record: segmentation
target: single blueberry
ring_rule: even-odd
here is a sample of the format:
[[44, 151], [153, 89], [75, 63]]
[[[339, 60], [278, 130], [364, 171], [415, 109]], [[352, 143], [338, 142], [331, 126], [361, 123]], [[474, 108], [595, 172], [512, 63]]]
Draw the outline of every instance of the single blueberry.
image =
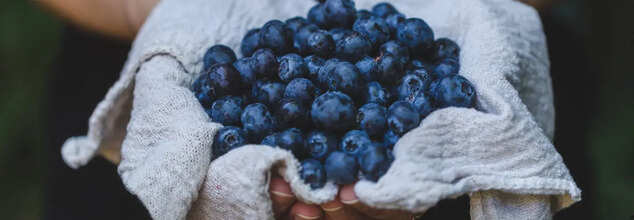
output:
[[262, 138], [271, 134], [276, 128], [275, 121], [268, 109], [264, 104], [259, 103], [255, 103], [247, 106], [243, 111], [241, 117], [241, 121], [245, 132], [247, 136], [251, 143], [260, 143]]
[[434, 43], [435, 52], [435, 56], [434, 59], [439, 60], [447, 58], [452, 58], [459, 59], [460, 49], [460, 47], [453, 41], [447, 38], [438, 38]]
[[305, 128], [309, 127], [308, 110], [306, 106], [295, 100], [286, 98], [281, 100], [278, 108], [275, 114], [278, 124], [279, 128], [285, 128], [294, 127]]
[[355, 62], [362, 58], [371, 52], [373, 48], [371, 42], [363, 35], [357, 32], [353, 31], [346, 34], [343, 38], [339, 39], [336, 43], [336, 56], [341, 59]]
[[349, 96], [343, 93], [334, 91], [336, 92], [328, 92], [321, 95], [314, 100], [311, 107], [311, 116], [312, 120], [317, 127], [326, 130], [335, 132], [344, 131], [352, 127], [354, 123], [355, 109], [353, 101]]
[[284, 84], [276, 82], [259, 82], [261, 83], [256, 83], [253, 87], [251, 91], [251, 97], [254, 102], [262, 103], [272, 108], [275, 108], [283, 97], [285, 88]]
[[280, 80], [287, 83], [296, 78], [304, 77], [308, 71], [307, 67], [302, 57], [296, 54], [290, 53], [292, 54], [287, 54], [281, 57], [280, 57], [279, 61], [278, 76]]
[[316, 81], [318, 86], [327, 90], [329, 85], [328, 84], [330, 76], [332, 75], [339, 62], [341, 62], [339, 59], [333, 58], [325, 61], [324, 65], [320, 68], [317, 75], [317, 79]]
[[414, 74], [409, 74], [404, 76], [404, 77], [400, 79], [398, 84], [395, 88], [395, 93], [398, 99], [398, 100], [402, 100], [411, 102], [414, 98], [420, 91], [424, 91], [426, 87], [424, 81], [420, 79], [420, 77]]
[[304, 61], [307, 67], [308, 71], [308, 78], [312, 80], [313, 82], [317, 82], [318, 78], [318, 74], [321, 67], [325, 64], [325, 60], [323, 58], [313, 55], [311, 55], [304, 58]]
[[423, 86], [426, 90], [427, 89], [429, 85], [434, 79], [434, 77], [430, 72], [423, 68], [419, 68], [421, 69], [416, 69], [407, 71], [406, 74], [410, 74], [417, 75], [423, 82]]
[[476, 92], [474, 86], [465, 78], [459, 75], [453, 75], [438, 79], [434, 82], [435, 86], [430, 87], [430, 92], [436, 104], [441, 108], [450, 107], [454, 107], [475, 108], [476, 102]]
[[358, 165], [354, 157], [350, 156], [345, 153], [337, 151], [333, 151], [328, 157], [324, 163], [325, 171], [326, 169], [327, 179], [332, 181], [336, 184], [340, 184], [341, 185], [354, 183], [358, 172]]
[[244, 57], [248, 57], [252, 55], [254, 51], [260, 48], [259, 42], [260, 36], [260, 29], [250, 29], [244, 37], [241, 42], [241, 52]]
[[326, 28], [326, 17], [324, 13], [324, 9], [323, 4], [317, 4], [310, 9], [307, 16], [309, 22], [323, 28]]
[[388, 86], [392, 86], [393, 84], [399, 82], [395, 79], [400, 79], [404, 75], [403, 66], [398, 58], [390, 54], [386, 54], [378, 58], [377, 62], [378, 66], [378, 81], [383, 82]]
[[409, 18], [404, 21], [397, 29], [396, 35], [396, 39], [403, 45], [408, 47], [411, 54], [417, 56], [421, 56], [426, 54], [429, 50], [433, 48], [434, 38], [434, 34], [432, 30], [426, 22], [421, 19], [417, 18]]
[[379, 3], [374, 6], [373, 5], [372, 11], [374, 14], [380, 17], [384, 18], [391, 14], [396, 13], [398, 13], [394, 6], [387, 2], [381, 2], [383, 3]]
[[272, 78], [277, 73], [278, 67], [278, 62], [276, 57], [272, 50], [267, 48], [263, 48], [255, 51], [252, 56], [253, 67], [253, 71], [255, 72], [257, 79]]
[[373, 81], [377, 80], [379, 68], [378, 70], [378, 64], [374, 58], [367, 56], [357, 62], [355, 65], [358, 69], [363, 79], [367, 82]]
[[330, 153], [336, 149], [337, 145], [337, 140], [335, 136], [321, 131], [312, 131], [307, 135], [306, 140], [306, 151], [310, 157], [317, 160], [324, 161]]
[[308, 44], [308, 40], [311, 35], [316, 32], [320, 30], [319, 27], [313, 24], [309, 24], [302, 27], [295, 33], [293, 41], [293, 47], [297, 50], [299, 54], [301, 54], [305, 55], [310, 53], [311, 49]]
[[260, 30], [260, 40], [259, 42], [261, 47], [269, 48], [277, 55], [283, 54], [289, 52], [292, 47], [293, 37], [293, 33], [291, 29], [287, 27], [284, 23], [278, 20], [271, 20], [264, 24], [264, 25]]
[[281, 132], [280, 132], [277, 138], [277, 142], [279, 147], [290, 151], [299, 159], [305, 158], [304, 145], [304, 138], [300, 129], [294, 128], [290, 128]]
[[367, 133], [361, 130], [351, 130], [345, 134], [342, 138], [339, 148], [339, 150], [351, 156], [356, 157], [369, 146], [372, 144], [371, 140]]
[[308, 22], [305, 18], [297, 16], [286, 20], [285, 22], [287, 27], [292, 30], [293, 33], [297, 32], [300, 28], [307, 24], [308, 24]]
[[210, 82], [209, 75], [203, 73], [195, 80], [192, 86], [192, 92], [193, 90], [195, 96], [204, 108], [207, 109], [209, 108], [216, 97], [216, 92], [214, 87], [213, 89], [213, 85]]
[[353, 97], [360, 97], [363, 93], [364, 81], [355, 65], [351, 63], [343, 61], [337, 63], [334, 70], [330, 72], [327, 78], [326, 85], [329, 90], [334, 90], [343, 92]]
[[300, 176], [306, 184], [310, 185], [311, 189], [316, 189], [321, 188], [325, 185], [326, 181], [326, 173], [324, 168], [320, 162], [316, 160], [312, 159], [306, 159], [301, 162], [301, 167]]
[[364, 19], [358, 19], [355, 21], [352, 29], [355, 31], [360, 33], [366, 37], [370, 41], [374, 48], [378, 47], [385, 42], [389, 40], [390, 36], [390, 31], [388, 26], [384, 19], [376, 16], [371, 16], [370, 18]]
[[399, 136], [391, 130], [389, 130], [384, 134], [383, 141], [383, 146], [387, 147], [385, 148], [393, 149], [393, 147], [397, 142], [399, 140], [400, 136]]
[[252, 84], [255, 83], [256, 79], [256, 75], [254, 71], [253, 65], [254, 63], [252, 58], [250, 57], [244, 57], [239, 59], [234, 62], [233, 63], [234, 68], [240, 73], [241, 81], [243, 85], [247, 86]]
[[380, 56], [383, 56], [389, 54], [395, 57], [400, 60], [403, 65], [403, 66], [407, 64], [410, 58], [409, 49], [396, 41], [389, 41], [385, 43], [379, 48], [379, 52]]
[[431, 98], [426, 92], [422, 91], [420, 91], [414, 98], [411, 102], [413, 106], [420, 115], [421, 119], [423, 119], [436, 109], [435, 108]]
[[220, 45], [215, 45], [209, 48], [205, 53], [203, 57], [203, 62], [204, 66], [203, 69], [209, 69], [212, 65], [217, 64], [221, 64], [232, 63], [236, 60], [236, 56], [232, 49], [225, 45], [224, 45], [218, 44]]
[[220, 129], [219, 129], [215, 136], [214, 135], [214, 140], [212, 146], [212, 159], [218, 158], [223, 155], [229, 151], [242, 146], [247, 143], [243, 132], [240, 128], [232, 126], [226, 126]]
[[232, 64], [215, 64], [206, 72], [208, 76], [210, 83], [215, 90], [215, 94], [218, 96], [235, 95], [239, 95], [241, 91], [242, 87], [242, 80], [240, 74], [234, 67]]
[[356, 14], [356, 18], [357, 20], [360, 19], [366, 19], [372, 16], [376, 16], [373, 13], [365, 9], [360, 9], [362, 10], [358, 10]]
[[345, 28], [350, 28], [354, 22], [356, 18], [356, 14], [355, 3], [351, 0], [327, 0], [323, 5], [323, 9], [327, 24], [328, 28], [338, 28], [336, 27]]
[[401, 23], [402, 24], [406, 19], [406, 18], [403, 14], [399, 13], [392, 13], [385, 18], [386, 22], [387, 23], [391, 33], [394, 34], [396, 33], [397, 29]]
[[384, 134], [387, 129], [387, 110], [385, 107], [375, 103], [369, 103], [362, 106], [357, 112], [356, 121], [359, 127], [364, 131], [371, 137], [380, 137]]
[[312, 53], [322, 57], [329, 57], [334, 52], [335, 44], [334, 40], [332, 38], [329, 34], [328, 32], [321, 30], [319, 31], [313, 32], [309, 37], [307, 41], [307, 44], [310, 49]]
[[280, 133], [274, 133], [272, 134], [267, 136], [262, 140], [260, 144], [269, 146], [274, 147], [278, 146], [277, 138], [279, 134]]
[[376, 182], [378, 179], [386, 173], [390, 166], [392, 161], [390, 159], [387, 152], [387, 148], [377, 145], [372, 144], [368, 146], [363, 152], [361, 152], [358, 158], [359, 167], [362, 172], [364, 178], [368, 180]]
[[397, 135], [401, 136], [412, 129], [418, 126], [420, 119], [420, 115], [409, 102], [403, 101], [396, 101], [389, 107], [388, 112], [388, 125], [390, 129]]
[[226, 126], [227, 125], [240, 126], [240, 119], [242, 112], [242, 107], [243, 101], [240, 97], [234, 96], [227, 96], [213, 102], [213, 103], [210, 109], [210, 118], [215, 122], [220, 123]]
[[309, 80], [305, 78], [296, 78], [287, 84], [284, 93], [284, 98], [290, 98], [296, 100], [299, 104], [303, 105], [307, 105], [311, 104], [316, 97], [320, 95], [321, 91]]
[[437, 62], [433, 72], [436, 78], [440, 78], [453, 75], [457, 75], [459, 71], [460, 67], [459, 61], [455, 58], [447, 58], [440, 60]]
[[390, 103], [391, 99], [391, 96], [389, 92], [380, 85], [380, 83], [379, 83], [375, 81], [368, 83], [366, 87], [366, 91], [364, 95], [364, 99], [366, 103], [375, 103], [381, 105], [386, 106]]
[[351, 32], [352, 32], [352, 30], [340, 28], [335, 28], [330, 30], [329, 31], [329, 32], [335, 43], [337, 42]]

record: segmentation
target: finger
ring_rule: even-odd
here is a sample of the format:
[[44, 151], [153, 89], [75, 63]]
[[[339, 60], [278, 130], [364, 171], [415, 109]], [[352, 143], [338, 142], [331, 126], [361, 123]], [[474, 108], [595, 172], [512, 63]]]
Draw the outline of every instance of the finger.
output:
[[399, 210], [386, 210], [376, 209], [368, 206], [360, 202], [354, 191], [354, 184], [342, 186], [339, 196], [341, 201], [345, 206], [373, 219], [380, 219], [411, 220], [413, 216], [407, 212]]
[[295, 201], [296, 199], [291, 190], [289, 184], [284, 181], [281, 177], [273, 176], [275, 177], [271, 177], [269, 188], [270, 193], [273, 206], [273, 211], [275, 216], [279, 216], [287, 211]]
[[333, 201], [322, 204], [321, 207], [325, 215], [325, 219], [330, 220], [356, 220], [367, 219], [365, 218], [354, 210], [344, 206], [345, 205], [338, 200], [333, 200]]
[[309, 205], [302, 202], [296, 202], [292, 207], [290, 212], [289, 213], [290, 219], [299, 220], [314, 220], [321, 219], [322, 217], [322, 213], [320, 207], [316, 205]]

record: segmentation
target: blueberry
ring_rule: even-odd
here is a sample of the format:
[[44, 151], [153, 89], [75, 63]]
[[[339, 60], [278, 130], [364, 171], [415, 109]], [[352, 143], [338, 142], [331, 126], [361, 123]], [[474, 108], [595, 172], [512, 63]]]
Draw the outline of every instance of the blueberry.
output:
[[218, 131], [214, 137], [214, 140], [212, 146], [212, 151], [213, 159], [217, 158], [223, 155], [229, 151], [242, 146], [247, 143], [243, 132], [240, 128], [232, 126], [225, 126]]
[[244, 57], [248, 57], [252, 55], [254, 51], [260, 48], [259, 41], [260, 37], [259, 32], [260, 34], [260, 29], [250, 29], [244, 37], [241, 42], [241, 52]]
[[304, 138], [300, 129], [294, 128], [290, 128], [281, 132], [280, 132], [277, 138], [277, 142], [279, 147], [290, 151], [299, 159], [303, 159], [305, 155], [304, 150], [305, 146], [304, 145]]
[[337, 63], [333, 71], [331, 71], [327, 78], [326, 84], [328, 89], [333, 90], [344, 92], [352, 97], [359, 97], [363, 92], [363, 88], [364, 82], [360, 75], [359, 71], [355, 65], [351, 63], [343, 61]]
[[234, 62], [233, 63], [234, 68], [240, 73], [241, 81], [243, 85], [250, 85], [254, 83], [256, 79], [256, 75], [253, 69], [253, 65], [254, 63], [252, 58], [250, 57], [244, 57], [239, 59]]
[[397, 82], [396, 79], [400, 79], [404, 75], [403, 68], [402, 64], [398, 58], [390, 54], [387, 54], [380, 57], [377, 62], [378, 66], [378, 81], [383, 82], [390, 86]]
[[393, 162], [395, 159], [393, 152], [394, 151], [390, 148], [388, 148], [387, 150], [386, 148], [387, 156], [389, 161]]
[[423, 80], [421, 80], [419, 76], [413, 74], [409, 74], [402, 77], [395, 89], [395, 93], [398, 99], [399, 100], [403, 100], [411, 102], [418, 93], [425, 90], [426, 86]]
[[281, 100], [278, 108], [275, 114], [278, 124], [282, 128], [297, 127], [301, 128], [305, 128], [309, 126], [308, 113], [307, 107], [296, 100], [286, 98]]
[[312, 33], [309, 37], [307, 41], [307, 44], [311, 51], [315, 54], [322, 57], [329, 57], [334, 51], [335, 43], [331, 36], [326, 31], [320, 30], [322, 31], [317, 31]]
[[274, 82], [263, 82], [259, 83], [256, 83], [253, 87], [251, 91], [251, 96], [254, 102], [262, 103], [272, 108], [276, 107], [281, 99], [283, 98], [285, 88], [285, 84]]
[[356, 157], [364, 150], [372, 144], [370, 138], [366, 132], [359, 130], [351, 130], [345, 134], [342, 138], [340, 145], [340, 149], [339, 150], [351, 156]]
[[459, 46], [453, 41], [447, 38], [439, 38], [434, 42], [435, 56], [434, 58], [437, 60], [448, 58], [453, 58], [457, 59], [459, 58], [460, 50]]
[[386, 173], [390, 166], [392, 161], [391, 161], [389, 155], [388, 157], [387, 149], [381, 146], [372, 144], [368, 146], [363, 152], [361, 152], [358, 158], [359, 167], [365, 179], [376, 182], [378, 179]]
[[395, 144], [396, 144], [400, 137], [391, 130], [389, 130], [384, 134], [383, 141], [383, 146], [385, 146], [387, 148], [392, 149]]
[[358, 10], [356, 14], [356, 18], [357, 20], [360, 19], [366, 19], [372, 16], [374, 16], [375, 15], [371, 12], [365, 9], [360, 9], [362, 10]]
[[363, 79], [368, 82], [376, 80], [378, 76], [378, 64], [374, 58], [367, 56], [357, 62], [355, 65], [358, 69]]
[[325, 64], [325, 60], [324, 59], [314, 55], [311, 55], [304, 58], [304, 61], [307, 67], [308, 71], [308, 78], [315, 82], [318, 80], [318, 74], [321, 67]]
[[369, 17], [371, 18], [363, 19], [357, 19], [354, 23], [353, 30], [360, 33], [366, 37], [371, 43], [375, 48], [387, 41], [390, 37], [390, 31], [388, 26], [384, 19], [374, 16]]
[[399, 13], [398, 12], [394, 7], [394, 6], [389, 3], [385, 2], [384, 2], [376, 4], [372, 9], [372, 12], [376, 15], [380, 17], [384, 18], [391, 14], [395, 13]]
[[312, 131], [307, 135], [306, 140], [306, 151], [311, 158], [322, 161], [326, 159], [329, 154], [336, 149], [337, 145], [337, 140], [335, 136], [321, 131]]
[[391, 33], [393, 34], [397, 32], [396, 31], [399, 25], [403, 23], [406, 19], [406, 18], [403, 14], [399, 13], [392, 13], [385, 18], [386, 22], [387, 23]]
[[432, 30], [424, 20], [417, 18], [409, 18], [404, 21], [397, 29], [396, 35], [396, 39], [403, 45], [408, 47], [410, 52], [412, 55], [421, 56], [427, 53], [433, 46], [434, 38], [434, 34]]
[[239, 126], [240, 124], [240, 118], [242, 113], [242, 109], [243, 101], [240, 97], [234, 96], [228, 96], [214, 101], [210, 109], [210, 116], [213, 121], [224, 125], [228, 125]]
[[317, 4], [310, 9], [307, 16], [309, 22], [323, 28], [326, 28], [326, 17], [324, 13], [324, 9], [323, 4]]
[[388, 112], [388, 125], [390, 129], [397, 135], [401, 136], [412, 129], [418, 126], [420, 119], [420, 115], [409, 102], [403, 101], [396, 101], [389, 107]]
[[326, 130], [335, 132], [340, 131], [344, 131], [353, 126], [355, 113], [354, 103], [348, 95], [340, 92], [327, 92], [316, 98], [312, 104], [311, 109], [311, 116], [312, 120], [317, 127]]
[[296, 78], [304, 77], [308, 71], [307, 67], [302, 57], [296, 54], [290, 53], [292, 54], [287, 54], [279, 58], [278, 76], [280, 80], [287, 83]]
[[339, 39], [336, 43], [336, 56], [341, 59], [355, 62], [362, 58], [368, 54], [372, 51], [372, 45], [370, 41], [363, 35], [357, 32], [353, 31], [346, 34], [343, 38]]
[[434, 66], [432, 63], [428, 62], [418, 59], [410, 59], [410, 60], [406, 66], [408, 70], [423, 69], [424, 69], [430, 72], [433, 71]]
[[316, 81], [319, 87], [327, 89], [328, 87], [329, 78], [333, 73], [339, 62], [341, 62], [339, 59], [333, 58], [332, 59], [326, 60], [324, 64], [319, 70], [317, 75], [317, 79]]
[[354, 22], [356, 18], [356, 14], [355, 3], [351, 0], [327, 0], [323, 5], [323, 9], [327, 24], [328, 28], [338, 28], [336, 27], [345, 28], [350, 28]]
[[342, 152], [336, 151], [330, 154], [324, 163], [325, 171], [326, 169], [327, 179], [332, 181], [336, 184], [340, 184], [341, 185], [354, 183], [358, 172], [358, 165], [354, 157], [348, 155]]
[[356, 121], [359, 127], [364, 131], [371, 137], [381, 137], [385, 132], [387, 128], [387, 109], [379, 104], [373, 103], [369, 103], [362, 106], [357, 112]]
[[457, 75], [459, 71], [460, 67], [459, 61], [455, 58], [447, 58], [440, 60], [437, 62], [435, 67], [433, 71], [435, 77], [440, 78], [453, 75]]
[[194, 82], [192, 86], [192, 92], [193, 90], [195, 96], [204, 108], [207, 109], [209, 108], [216, 97], [215, 87], [214, 89], [213, 86], [210, 82], [208, 75], [209, 74], [201, 74]]
[[319, 161], [312, 159], [306, 159], [301, 162], [301, 167], [300, 176], [304, 181], [307, 184], [313, 189], [321, 188], [325, 185], [326, 181], [326, 173], [323, 166]]
[[253, 143], [257, 143], [261, 142], [261, 139], [268, 135], [270, 135], [276, 128], [274, 119], [268, 109], [264, 104], [259, 103], [255, 103], [247, 106], [243, 111], [241, 118], [242, 125], [245, 132], [249, 140]]
[[303, 55], [310, 53], [311, 50], [308, 44], [308, 40], [311, 35], [315, 32], [320, 31], [319, 27], [313, 24], [309, 24], [302, 27], [295, 33], [293, 41], [293, 47], [301, 54], [305, 54]]
[[233, 66], [232, 64], [216, 64], [211, 67], [207, 72], [210, 83], [215, 90], [216, 96], [235, 95], [239, 95], [241, 91], [242, 86], [242, 82], [240, 74]]
[[296, 100], [299, 104], [303, 105], [307, 105], [311, 104], [314, 99], [321, 93], [319, 89], [309, 80], [305, 78], [296, 78], [287, 84], [286, 88], [284, 92], [284, 98], [290, 98]]
[[305, 18], [297, 16], [286, 20], [285, 22], [287, 27], [292, 30], [293, 33], [297, 32], [303, 26], [308, 24], [308, 22]]
[[417, 69], [411, 70], [406, 72], [406, 74], [412, 74], [418, 76], [423, 82], [423, 87], [427, 89], [430, 83], [434, 80], [434, 76], [424, 68], [419, 68], [421, 69]]
[[431, 98], [426, 92], [420, 91], [414, 98], [411, 102], [413, 106], [420, 115], [421, 119], [423, 119], [428, 115], [435, 110], [433, 103]]
[[395, 57], [399, 60], [400, 60], [403, 65], [407, 64], [410, 58], [409, 49], [396, 41], [389, 41], [385, 43], [379, 48], [379, 52], [380, 56], [384, 55], [389, 54]]
[[337, 42], [348, 34], [352, 32], [352, 31], [348, 29], [339, 28], [336, 28], [329, 30], [329, 32], [335, 43]]
[[220, 45], [215, 45], [209, 48], [205, 53], [203, 57], [203, 62], [204, 66], [203, 69], [209, 69], [212, 65], [217, 64], [221, 64], [232, 63], [236, 60], [236, 56], [232, 49], [227, 46], [219, 44]]
[[273, 51], [267, 48], [263, 48], [255, 51], [252, 56], [253, 67], [253, 71], [254, 71], [258, 79], [270, 78], [274, 76], [278, 69], [278, 63], [277, 59], [273, 53]]
[[364, 95], [365, 99], [364, 99], [366, 103], [375, 103], [380, 105], [387, 106], [391, 100], [391, 96], [389, 92], [380, 85], [380, 83], [379, 83], [375, 81], [368, 83], [366, 87], [366, 92]]
[[274, 147], [278, 146], [277, 137], [278, 137], [279, 133], [274, 133], [272, 134], [267, 136], [262, 140], [260, 144]]
[[465, 78], [459, 75], [453, 75], [442, 78], [436, 80], [432, 83], [436, 85], [430, 88], [430, 92], [435, 102], [441, 108], [454, 106], [453, 107], [475, 108], [476, 100], [476, 92], [474, 86]]
[[260, 30], [260, 38], [259, 42], [260, 46], [264, 47], [269, 48], [277, 55], [283, 54], [289, 52], [292, 47], [293, 33], [291, 29], [287, 27], [284, 23], [278, 20], [271, 20], [264, 24], [264, 25]]

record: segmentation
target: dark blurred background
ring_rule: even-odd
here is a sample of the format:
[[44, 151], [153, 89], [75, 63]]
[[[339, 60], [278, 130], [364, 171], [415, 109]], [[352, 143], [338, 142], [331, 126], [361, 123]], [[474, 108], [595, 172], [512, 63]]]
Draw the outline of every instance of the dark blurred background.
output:
[[[78, 29], [63, 22], [29, 1], [19, 0], [5, 0], [0, 9], [0, 219], [147, 219], [147, 214], [137, 200], [124, 189], [113, 165], [98, 157], [80, 170], [73, 170], [65, 166], [60, 157], [60, 146], [67, 137], [86, 134], [87, 120], [93, 109], [116, 79], [129, 49], [129, 43], [110, 39]], [[557, 130], [554, 142], [583, 192], [583, 200], [556, 215], [554, 219], [634, 219], [634, 82], [634, 0], [595, 1], [589, 0], [561, 0], [540, 12], [548, 40], [555, 97]], [[457, 201], [444, 201], [425, 215], [429, 219], [436, 219], [448, 212], [455, 212], [465, 217], [469, 214], [464, 197]]]

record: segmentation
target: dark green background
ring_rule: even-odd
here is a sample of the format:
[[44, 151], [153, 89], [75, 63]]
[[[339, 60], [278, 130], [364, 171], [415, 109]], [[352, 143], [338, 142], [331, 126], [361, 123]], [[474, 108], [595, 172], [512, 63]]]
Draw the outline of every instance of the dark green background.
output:
[[[43, 199], [46, 195], [45, 188], [47, 181], [46, 177], [47, 118], [45, 118], [49, 103], [45, 99], [53, 62], [60, 49], [60, 36], [63, 23], [29, 2], [21, 0], [6, 0], [0, 8], [0, 219], [40, 219], [43, 215]], [[587, 142], [588, 149], [581, 149], [589, 155], [591, 170], [571, 170], [572, 174], [590, 172], [594, 173], [593, 184], [592, 207], [583, 207], [594, 210], [593, 219], [627, 219], [634, 214], [634, 125], [634, 54], [634, 1], [566, 1], [555, 5], [551, 13], [554, 19], [570, 28], [580, 36], [584, 52], [595, 71], [599, 91], [595, 97], [587, 97], [593, 106], [580, 105], [575, 107], [596, 109], [596, 114], [586, 119], [591, 125], [589, 132], [577, 134], [579, 138]], [[565, 79], [575, 81], [575, 71], [556, 73], [566, 75]], [[577, 91], [564, 91], [573, 94]]]

